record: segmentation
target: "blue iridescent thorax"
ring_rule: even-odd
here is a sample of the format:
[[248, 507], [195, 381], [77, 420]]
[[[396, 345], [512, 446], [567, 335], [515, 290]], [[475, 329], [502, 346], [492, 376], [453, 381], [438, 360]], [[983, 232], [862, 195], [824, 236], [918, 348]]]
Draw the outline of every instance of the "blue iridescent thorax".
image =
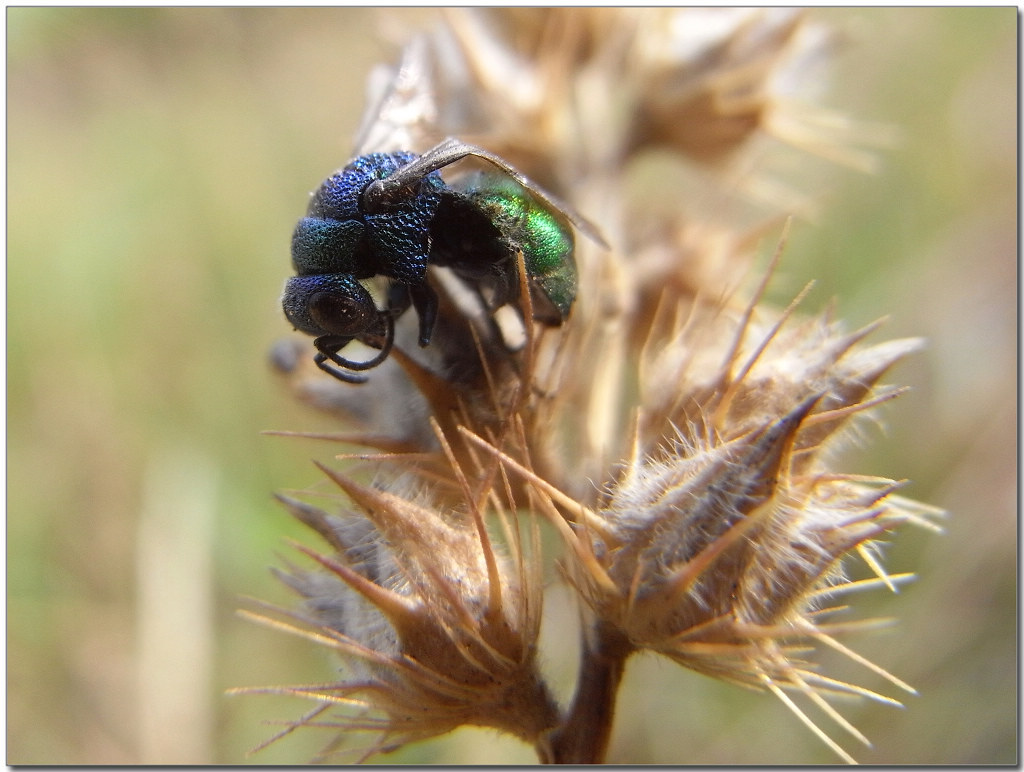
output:
[[306, 217], [298, 222], [292, 241], [293, 264], [299, 276], [336, 272], [350, 273], [359, 278], [383, 275], [404, 283], [424, 281], [429, 260], [429, 228], [445, 185], [436, 171], [420, 180], [413, 195], [389, 206], [387, 211], [376, 213], [365, 212], [362, 201], [362, 193], [372, 181], [386, 178], [418, 156], [410, 152], [388, 153], [374, 153], [360, 157], [325, 180], [310, 201]]

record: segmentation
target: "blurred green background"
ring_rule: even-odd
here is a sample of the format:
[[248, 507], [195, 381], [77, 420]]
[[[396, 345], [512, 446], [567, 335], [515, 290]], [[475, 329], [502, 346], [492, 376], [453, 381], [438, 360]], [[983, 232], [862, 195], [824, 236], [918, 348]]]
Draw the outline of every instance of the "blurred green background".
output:
[[[308, 441], [261, 436], [261, 429], [331, 430], [328, 419], [294, 404], [266, 366], [267, 347], [288, 330], [276, 301], [288, 269], [288, 242], [309, 190], [347, 158], [362, 111], [366, 73], [432, 12], [353, 9], [7, 9], [8, 104], [7, 420], [8, 764], [295, 763], [310, 759], [327, 736], [303, 731], [249, 759], [244, 753], [274, 731], [261, 721], [297, 716], [309, 706], [283, 697], [224, 697], [228, 687], [327, 680], [335, 666], [328, 654], [310, 644], [251, 625], [233, 615], [242, 595], [288, 601], [268, 571], [291, 536], [310, 540], [269, 498], [273, 490], [311, 487], [320, 477], [308, 459], [329, 457], [333, 449]], [[913, 480], [907, 495], [951, 510], [945, 536], [904, 528], [887, 551], [890, 571], [917, 570], [921, 579], [900, 592], [856, 599], [860, 613], [899, 617], [899, 625], [847, 641], [919, 689], [904, 711], [866, 703], [845, 711], [875, 743], [869, 750], [841, 738], [863, 763], [1013, 763], [1016, 759], [1017, 18], [1015, 8], [817, 10], [815, 16], [843, 30], [846, 41], [822, 101], [856, 118], [897, 127], [901, 136], [874, 176], [833, 168], [818, 220], [796, 223], [774, 293], [786, 300], [809, 278], [820, 279], [808, 309], [837, 297], [839, 315], [854, 327], [890, 313], [892, 321], [871, 339], [923, 335], [930, 348], [890, 374], [915, 390], [882, 411], [884, 430], [868, 429], [840, 468]], [[609, 762], [832, 763], [833, 756], [774, 699], [714, 682], [654, 658], [639, 658], [628, 669]], [[485, 732], [463, 731], [382, 760], [420, 762], [532, 762], [531, 750]], [[870, 674], [840, 665], [840, 672], [884, 690]]]

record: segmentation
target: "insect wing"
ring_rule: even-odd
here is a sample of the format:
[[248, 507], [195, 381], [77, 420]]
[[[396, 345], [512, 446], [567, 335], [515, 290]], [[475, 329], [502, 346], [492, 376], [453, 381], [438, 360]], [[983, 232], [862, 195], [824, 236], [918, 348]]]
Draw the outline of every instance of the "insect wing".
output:
[[559, 211], [582, 233], [599, 245], [607, 249], [608, 245], [594, 225], [567, 205], [532, 181], [499, 156], [484, 149], [452, 138], [448, 138], [398, 170], [387, 178], [373, 183], [364, 194], [366, 205], [371, 208], [379, 207], [396, 198], [427, 175], [468, 157], [479, 158], [497, 167], [550, 209]]
[[354, 148], [353, 157], [380, 151], [390, 151], [414, 147], [422, 143], [436, 116], [436, 95], [438, 91], [430, 65], [427, 40], [415, 37], [405, 48], [400, 62], [395, 66], [379, 65], [371, 71], [367, 85], [369, 107], [364, 113]]
[[463, 158], [471, 156], [484, 160], [499, 168], [537, 199], [545, 204], [547, 208], [558, 211], [578, 230], [600, 246], [608, 250], [609, 246], [600, 233], [597, 227], [567, 204], [541, 187], [498, 155], [477, 146], [467, 144], [450, 137], [420, 157], [419, 161], [436, 153], [438, 158], [445, 161], [440, 165], [445, 166]]

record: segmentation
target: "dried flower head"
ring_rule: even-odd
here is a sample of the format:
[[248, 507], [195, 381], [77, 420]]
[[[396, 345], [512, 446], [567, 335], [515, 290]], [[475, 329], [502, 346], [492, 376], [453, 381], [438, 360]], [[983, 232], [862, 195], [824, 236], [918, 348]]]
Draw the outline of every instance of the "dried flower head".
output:
[[[495, 727], [535, 744], [555, 723], [558, 713], [535, 666], [540, 596], [535, 564], [499, 553], [486, 533], [479, 510], [439, 514], [426, 495], [400, 494], [358, 484], [325, 468], [326, 472], [361, 510], [334, 516], [294, 499], [281, 497], [293, 514], [318, 532], [335, 551], [331, 556], [306, 551], [325, 571], [292, 570], [281, 577], [306, 599], [306, 623], [317, 629], [319, 639], [338, 650], [350, 662], [352, 681], [285, 690], [325, 702], [376, 710], [385, 718], [358, 715], [340, 722], [347, 729], [381, 729], [381, 735], [371, 751], [386, 750], [465, 725]], [[402, 489], [400, 479], [388, 487]]]
[[[829, 316], [799, 318], [797, 297], [787, 309], [771, 309], [761, 298], [780, 252], [754, 288], [746, 288], [753, 247], [791, 212], [756, 209], [767, 182], [750, 171], [751, 148], [775, 138], [836, 158], [858, 159], [815, 134], [811, 111], [790, 109], [792, 81], [804, 65], [827, 49], [829, 36], [798, 12], [771, 10], [520, 9], [503, 11], [450, 11], [440, 28], [407, 44], [399, 67], [379, 69], [356, 152], [426, 149], [447, 134], [487, 147], [596, 221], [611, 249], [581, 236], [576, 243], [579, 282], [571, 317], [560, 327], [536, 322], [522, 259], [518, 313], [491, 313], [455, 275], [431, 268], [440, 308], [431, 346], [418, 348], [414, 313], [399, 319], [394, 352], [363, 387], [338, 383], [312, 368], [304, 342], [280, 346], [275, 360], [300, 398], [363, 426], [361, 431], [323, 436], [377, 450], [371, 484], [323, 467], [356, 508], [335, 515], [291, 497], [285, 505], [331, 545], [330, 556], [304, 550], [319, 567], [281, 574], [306, 600], [299, 618], [311, 636], [342, 653], [350, 667], [339, 683], [290, 689], [326, 708], [342, 703], [358, 710], [330, 726], [380, 731], [371, 753], [468, 724], [497, 728], [533, 744], [543, 761], [584, 763], [604, 760], [618, 682], [630, 654], [649, 649], [698, 672], [775, 693], [844, 759], [853, 760], [788, 695], [802, 695], [858, 738], [864, 739], [826, 700], [835, 693], [895, 700], [818, 673], [804, 659], [808, 642], [836, 648], [901, 688], [910, 688], [836, 640], [852, 623], [830, 622], [827, 599], [849, 590], [896, 583], [880, 566], [874, 544], [906, 519], [927, 525], [933, 511], [895, 495], [899, 483], [832, 471], [829, 454], [859, 416], [900, 392], [878, 382], [892, 365], [921, 344], [916, 339], [864, 346], [871, 328], [848, 334]], [[539, 537], [533, 515], [549, 521], [561, 536], [563, 573], [586, 612], [577, 694], [560, 710], [535, 665], [541, 589]], [[858, 553], [878, 576], [875, 580], [848, 581], [842, 561]], [[727, 217], [686, 205], [690, 198], [736, 201]], [[685, 197], [679, 181], [698, 168], [708, 186]]]

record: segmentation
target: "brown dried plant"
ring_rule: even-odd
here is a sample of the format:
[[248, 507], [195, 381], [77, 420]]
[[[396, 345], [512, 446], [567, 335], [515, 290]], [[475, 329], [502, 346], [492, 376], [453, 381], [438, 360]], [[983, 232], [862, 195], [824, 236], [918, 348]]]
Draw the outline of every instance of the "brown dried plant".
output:
[[[874, 326], [848, 334], [830, 315], [797, 316], [801, 295], [782, 311], [763, 302], [764, 289], [782, 249], [751, 288], [756, 244], [768, 233], [784, 244], [783, 222], [807, 203], [790, 190], [781, 209], [765, 209], [761, 197], [787, 189], [752, 163], [785, 143], [837, 160], [864, 160], [835, 140], [836, 116], [796, 106], [787, 92], [796, 73], [829, 48], [830, 37], [801, 13], [778, 10], [605, 10], [449, 11], [441, 27], [406, 44], [398, 67], [381, 67], [371, 80], [372, 101], [355, 152], [426, 149], [448, 135], [485, 146], [595, 221], [611, 248], [578, 237], [579, 289], [571, 317], [562, 327], [514, 323], [533, 316], [525, 289], [520, 316], [498, 323], [468, 302], [457, 280], [431, 269], [443, 304], [431, 347], [415, 346], [415, 313], [401, 317], [395, 353], [361, 387], [338, 383], [310, 366], [308, 339], [276, 352], [293, 390], [309, 403], [359, 424], [360, 430], [322, 437], [369, 448], [344, 470], [321, 466], [349, 503], [315, 505], [282, 495], [289, 511], [324, 537], [327, 552], [301, 548], [314, 567], [291, 566], [280, 575], [305, 601], [278, 624], [338, 651], [347, 665], [339, 681], [278, 690], [310, 699], [316, 708], [284, 729], [320, 725], [335, 729], [327, 754], [353, 730], [375, 733], [364, 757], [467, 725], [496, 728], [531, 743], [544, 762], [593, 763], [605, 759], [619, 681], [630, 654], [650, 650], [698, 672], [773, 693], [844, 760], [853, 758], [797, 704], [813, 706], [859, 740], [867, 741], [828, 701], [849, 694], [895, 704], [891, 697], [822, 675], [806, 660], [808, 644], [837, 649], [902, 691], [911, 688], [836, 639], [856, 623], [828, 622], [833, 596], [899, 581], [880, 566], [876, 540], [907, 519], [927, 525], [934, 511], [897, 496], [898, 482], [834, 471], [828, 457], [859, 416], [900, 393], [878, 381], [893, 364], [920, 346], [916, 339], [864, 345]], [[555, 529], [562, 575], [581, 603], [584, 627], [576, 694], [562, 708], [537, 667], [543, 566], [542, 522]], [[848, 581], [842, 563], [852, 553], [865, 560], [877, 578]], [[359, 472], [372, 459], [372, 478]]]

